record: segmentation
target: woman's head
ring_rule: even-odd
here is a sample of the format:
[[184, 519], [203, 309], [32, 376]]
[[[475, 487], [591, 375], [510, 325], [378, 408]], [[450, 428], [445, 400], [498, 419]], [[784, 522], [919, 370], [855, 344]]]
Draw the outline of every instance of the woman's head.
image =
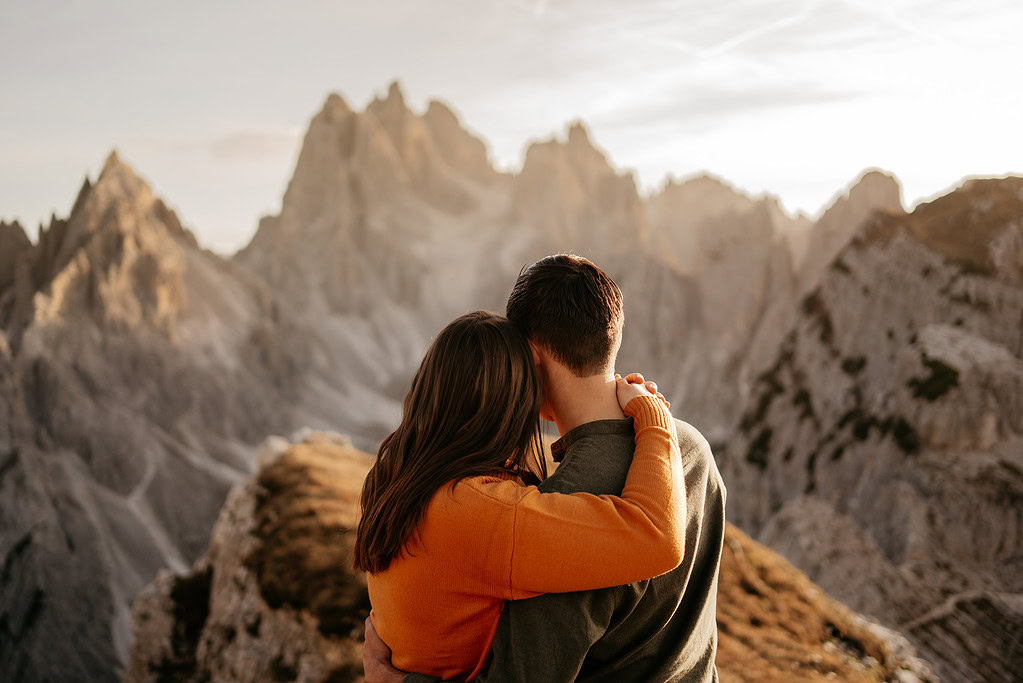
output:
[[541, 452], [539, 411], [543, 398], [530, 347], [523, 333], [504, 317], [479, 310], [456, 318], [440, 332], [422, 359], [404, 402], [401, 424], [382, 442], [375, 464], [364, 483], [355, 552], [355, 567], [369, 572], [382, 571], [401, 552], [414, 531], [434, 493], [445, 484], [469, 476], [530, 471], [544, 477], [545, 467]]

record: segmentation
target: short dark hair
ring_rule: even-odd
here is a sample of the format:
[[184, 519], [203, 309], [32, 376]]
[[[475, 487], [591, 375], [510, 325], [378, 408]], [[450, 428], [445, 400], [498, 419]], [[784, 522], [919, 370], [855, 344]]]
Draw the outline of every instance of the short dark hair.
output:
[[598, 267], [586, 258], [571, 254], [556, 254], [544, 258], [522, 269], [507, 302], [506, 316], [524, 332], [529, 339], [543, 347], [580, 377], [592, 376], [608, 369], [620, 338], [624, 318], [622, 293], [617, 284]]

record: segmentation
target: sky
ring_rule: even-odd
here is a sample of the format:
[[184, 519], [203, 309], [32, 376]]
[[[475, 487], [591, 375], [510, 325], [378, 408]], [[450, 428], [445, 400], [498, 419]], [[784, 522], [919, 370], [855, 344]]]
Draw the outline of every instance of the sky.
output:
[[751, 193], [774, 193], [787, 210], [815, 215], [866, 168], [881, 167], [900, 178], [907, 207], [948, 190], [966, 176], [1023, 175], [1023, 4], [1017, 0], [503, 0], [376, 0], [372, 2], [280, 1], [5, 0], [0, 15], [0, 219], [19, 219], [32, 237], [51, 214], [66, 215], [86, 174], [93, 180], [114, 147], [157, 191], [206, 247], [227, 255], [248, 243], [260, 215], [277, 212], [306, 127], [331, 91], [359, 110], [397, 78], [412, 109], [422, 112], [430, 98], [446, 101], [469, 129], [486, 140], [494, 164], [507, 171], [520, 168], [529, 141], [564, 135], [568, 123], [581, 118], [617, 169], [634, 171], [642, 192], [656, 191], [666, 180], [708, 171]]

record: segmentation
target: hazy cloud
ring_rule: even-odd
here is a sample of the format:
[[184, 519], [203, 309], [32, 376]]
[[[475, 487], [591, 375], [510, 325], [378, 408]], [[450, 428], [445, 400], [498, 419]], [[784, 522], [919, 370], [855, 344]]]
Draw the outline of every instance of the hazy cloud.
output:
[[288, 157], [294, 153], [301, 137], [301, 132], [297, 129], [271, 129], [257, 130], [251, 129], [236, 131], [210, 138], [172, 137], [142, 137], [128, 139], [127, 144], [140, 151], [164, 154], [177, 154], [190, 156], [201, 153], [216, 161], [227, 163], [244, 163], [279, 162], [282, 157]]
[[249, 130], [232, 133], [208, 141], [201, 144], [215, 160], [231, 162], [248, 162], [270, 160], [275, 160], [294, 154], [301, 132], [297, 129], [289, 130]]

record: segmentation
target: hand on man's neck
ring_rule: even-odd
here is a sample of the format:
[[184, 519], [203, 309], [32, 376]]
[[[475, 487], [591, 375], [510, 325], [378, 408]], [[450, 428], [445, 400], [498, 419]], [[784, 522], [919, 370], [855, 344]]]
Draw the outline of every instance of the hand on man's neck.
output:
[[543, 379], [547, 405], [562, 436], [580, 425], [597, 420], [610, 419], [624, 419], [625, 415], [618, 402], [613, 366], [603, 373], [587, 377], [578, 377], [565, 365], [552, 359], [549, 355], [544, 353], [541, 366], [541, 375]]

